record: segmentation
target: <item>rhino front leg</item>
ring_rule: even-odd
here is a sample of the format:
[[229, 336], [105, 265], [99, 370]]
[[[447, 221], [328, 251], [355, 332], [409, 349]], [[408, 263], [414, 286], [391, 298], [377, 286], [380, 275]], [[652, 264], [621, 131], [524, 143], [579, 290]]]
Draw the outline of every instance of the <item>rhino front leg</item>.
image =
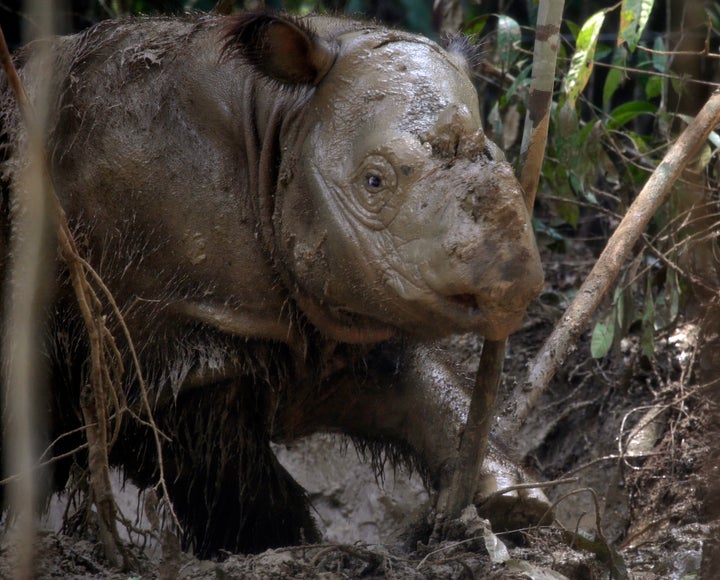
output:
[[[450, 484], [456, 463], [459, 443], [469, 404], [469, 395], [458, 386], [464, 382], [451, 367], [439, 349], [432, 346], [387, 343], [377, 349], [363, 361], [362, 370], [357, 367], [345, 373], [339, 382], [332, 385], [332, 395], [295, 415], [302, 417], [302, 425], [295, 424], [301, 433], [326, 430], [343, 432], [354, 437], [387, 442], [411, 451], [428, 471], [432, 485], [437, 489], [441, 499]], [[496, 490], [528, 481], [526, 474], [512, 461], [499, 443], [491, 438], [481, 478], [477, 483], [475, 497], [482, 515], [491, 520], [496, 527], [511, 529], [538, 522], [549, 507], [549, 502], [541, 491], [534, 489], [513, 492], [484, 503]]]

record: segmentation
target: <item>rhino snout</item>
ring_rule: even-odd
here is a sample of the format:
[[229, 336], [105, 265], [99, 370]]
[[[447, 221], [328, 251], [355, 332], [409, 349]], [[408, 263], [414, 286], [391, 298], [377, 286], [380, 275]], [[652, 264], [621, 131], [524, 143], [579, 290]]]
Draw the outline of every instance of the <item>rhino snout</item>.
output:
[[461, 252], [437, 252], [432, 259], [424, 263], [420, 268], [421, 275], [450, 320], [454, 320], [458, 330], [473, 330], [493, 339], [502, 339], [518, 328], [529, 303], [537, 297], [543, 287], [543, 273], [541, 263], [534, 242], [526, 244], [519, 242], [505, 246], [498, 246], [491, 243], [485, 243], [479, 238]]
[[434, 244], [429, 239], [424, 253], [418, 251], [415, 255], [422, 278], [440, 300], [447, 305], [447, 310], [458, 322], [458, 327], [477, 331], [492, 339], [504, 338], [519, 326], [527, 306], [541, 291], [544, 279], [542, 267], [529, 218], [522, 198], [521, 191], [510, 170], [505, 164], [495, 164], [491, 177], [470, 179], [464, 193], [451, 202], [443, 215], [444, 226], [438, 230], [440, 237]]

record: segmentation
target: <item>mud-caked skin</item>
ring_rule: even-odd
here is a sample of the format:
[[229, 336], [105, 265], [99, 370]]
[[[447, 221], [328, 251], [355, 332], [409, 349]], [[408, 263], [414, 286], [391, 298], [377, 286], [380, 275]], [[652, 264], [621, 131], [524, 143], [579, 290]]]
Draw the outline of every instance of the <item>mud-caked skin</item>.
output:
[[[422, 37], [352, 20], [246, 14], [232, 17], [142, 18], [105, 22], [80, 35], [51, 40], [49, 62], [39, 62], [37, 46], [24, 49], [16, 59], [32, 99], [41, 75], [52, 74], [48, 148], [52, 179], [81, 250], [115, 295], [145, 371], [158, 426], [171, 438], [163, 441], [165, 479], [190, 544], [203, 556], [229, 551], [252, 551], [317, 538], [304, 492], [277, 462], [268, 445], [325, 429], [411, 455], [435, 486], [447, 485], [468, 403], [460, 380], [429, 341], [452, 333], [474, 331], [496, 340], [511, 334], [542, 285], [542, 270], [523, 194], [510, 166], [481, 130], [478, 101], [463, 57]], [[63, 263], [58, 264], [58, 283], [48, 323], [47, 351], [52, 365], [52, 439], [79, 426], [78, 397], [89, 376], [88, 342]], [[26, 140], [14, 101], [3, 79], [0, 107], [0, 169], [6, 229], [12, 227], [15, 195]], [[158, 475], [154, 439], [142, 424], [128, 417], [110, 459], [141, 485], [153, 484]], [[493, 450], [485, 464], [493, 471], [477, 486], [480, 497], [521, 475]], [[130, 405], [140, 409], [138, 384], [128, 355], [124, 388]], [[75, 447], [79, 441], [68, 436], [55, 447], [57, 454]], [[108, 325], [121, 338], [117, 320], [108, 310]], [[60, 463], [55, 476], [62, 484], [68, 466]]]

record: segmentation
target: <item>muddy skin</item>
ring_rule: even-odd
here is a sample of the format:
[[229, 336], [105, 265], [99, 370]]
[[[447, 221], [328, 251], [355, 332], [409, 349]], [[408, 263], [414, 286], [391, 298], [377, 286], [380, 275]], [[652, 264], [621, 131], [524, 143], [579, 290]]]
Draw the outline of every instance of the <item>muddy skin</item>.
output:
[[[476, 95], [462, 54], [449, 53], [425, 38], [356, 21], [323, 17], [294, 18], [249, 14], [231, 17], [141, 18], [102, 23], [80, 35], [52, 40], [52, 104], [47, 143], [53, 180], [81, 250], [111, 288], [131, 332], [150, 386], [158, 426], [173, 437], [164, 450], [166, 480], [185, 531], [185, 546], [206, 557], [223, 550], [248, 552], [317, 538], [304, 492], [277, 462], [268, 444], [325, 429], [400, 450], [425, 472], [431, 486], [447, 485], [468, 403], [461, 380], [431, 343], [433, 339], [469, 330], [497, 340], [511, 333], [542, 286], [543, 274], [522, 191], [502, 153], [483, 135]], [[89, 369], [87, 340], [63, 265], [57, 264], [59, 280], [47, 326], [53, 397], [50, 439], [79, 425], [77, 399]], [[9, 212], [2, 227], [12, 227], [14, 180], [21, 167], [26, 139], [12, 97], [0, 76], [0, 182]], [[110, 459], [141, 485], [152, 485], [158, 474], [152, 438], [142, 425], [127, 419]], [[490, 450], [485, 480], [478, 482], [478, 497], [524, 477], [498, 450]], [[31, 45], [17, 57], [21, 75], [34, 97], [34, 79], [45, 72]], [[138, 406], [138, 388], [128, 359], [124, 390], [130, 403]], [[65, 484], [68, 463], [55, 470], [58, 484]], [[56, 448], [59, 454], [76, 446], [71, 437]], [[110, 314], [108, 322], [119, 337], [117, 321]]]

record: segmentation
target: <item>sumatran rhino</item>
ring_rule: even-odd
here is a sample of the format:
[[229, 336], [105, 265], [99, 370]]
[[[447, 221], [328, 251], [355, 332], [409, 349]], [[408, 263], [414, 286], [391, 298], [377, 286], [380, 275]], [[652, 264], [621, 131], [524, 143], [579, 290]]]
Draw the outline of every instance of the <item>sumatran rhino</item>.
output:
[[[318, 537], [304, 492], [277, 461], [269, 444], [323, 431], [346, 433], [383, 457], [407, 459], [424, 472], [429, 485], [441, 489], [449, 483], [468, 404], [463, 384], [430, 341], [454, 333], [472, 331], [497, 340], [513, 332], [544, 280], [522, 189], [497, 147], [485, 137], [462, 43], [446, 50], [424, 37], [347, 19], [247, 14], [226, 17], [138, 18], [104, 22], [81, 34], [52, 40], [50, 63], [40, 63], [32, 44], [15, 57], [32, 98], [39, 75], [52, 73], [47, 147], [52, 180], [81, 251], [111, 289], [132, 336], [149, 388], [155, 419], [163, 434], [164, 475], [188, 545], [204, 556], [223, 550], [254, 551]], [[47, 356], [50, 361], [52, 399], [50, 440], [81, 426], [77, 400], [89, 373], [89, 345], [64, 264], [58, 261], [58, 281], [48, 322]], [[142, 486], [152, 485], [158, 477], [155, 442], [146, 423], [127, 417], [111, 451], [111, 461]], [[13, 97], [4, 85], [1, 106], [3, 216], [6, 232], [13, 222], [13, 182], [22, 164], [25, 137]], [[140, 409], [139, 384], [115, 316], [107, 309], [107, 321], [126, 357], [123, 389], [131, 409]], [[478, 494], [521, 476], [492, 449]], [[81, 440], [77, 430], [54, 445], [56, 455], [77, 447]], [[69, 463], [59, 462], [54, 475], [60, 485], [67, 479]]]

